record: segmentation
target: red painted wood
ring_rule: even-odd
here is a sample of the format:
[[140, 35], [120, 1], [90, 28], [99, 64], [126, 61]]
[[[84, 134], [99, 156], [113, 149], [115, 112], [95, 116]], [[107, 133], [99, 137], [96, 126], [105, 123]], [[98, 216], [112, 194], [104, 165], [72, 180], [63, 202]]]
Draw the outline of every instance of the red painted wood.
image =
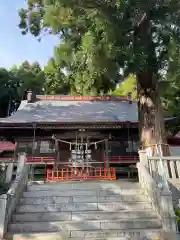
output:
[[31, 163], [30, 162], [34, 163], [38, 163], [47, 162], [45, 163], [50, 162], [55, 162], [56, 158], [52, 156], [53, 157], [48, 156], [50, 157], [27, 157], [27, 163]]
[[[109, 163], [137, 163], [139, 161], [139, 157], [137, 156], [110, 156], [109, 159]], [[33, 157], [27, 157], [27, 163], [40, 163], [44, 162], [46, 163], [51, 162], [55, 162], [56, 158], [57, 157], [52, 156], [44, 157], [35, 156]], [[0, 162], [4, 162], [13, 160], [15, 158], [11, 157], [12, 158], [5, 157], [1, 157], [0, 160]], [[104, 154], [104, 167], [106, 167], [106, 158]]]
[[76, 173], [75, 173], [73, 168], [53, 169], [49, 169], [47, 170], [46, 181], [60, 181], [79, 180], [115, 180], [116, 178], [116, 169], [114, 168], [94, 168], [88, 167], [88, 168], [81, 170], [83, 169], [76, 169]]
[[14, 160], [14, 158], [12, 157], [1, 157], [0, 160], [0, 162], [10, 162]]
[[[38, 163], [36, 164], [40, 163], [45, 162], [43, 163], [55, 162], [56, 158], [54, 157], [27, 157], [27, 161], [25, 162], [30, 163]], [[0, 157], [0, 162], [9, 162], [14, 160], [16, 158], [12, 157]], [[17, 162], [17, 157], [16, 160]]]
[[6, 141], [0, 141], [0, 151], [15, 151], [16, 147], [16, 145], [14, 143]]
[[139, 160], [139, 156], [110, 156], [109, 159], [109, 163], [137, 163]]

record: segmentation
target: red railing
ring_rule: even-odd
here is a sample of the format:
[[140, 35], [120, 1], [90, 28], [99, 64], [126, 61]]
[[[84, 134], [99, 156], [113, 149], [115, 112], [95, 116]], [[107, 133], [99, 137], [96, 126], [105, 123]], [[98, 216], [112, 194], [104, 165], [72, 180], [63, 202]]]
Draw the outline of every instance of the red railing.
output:
[[137, 163], [139, 161], [139, 157], [137, 156], [113, 156], [109, 157], [109, 162], [112, 163]]
[[41, 163], [54, 163], [56, 158], [52, 156], [48, 156], [50, 157], [27, 157], [27, 163], [38, 163], [36, 164]]
[[4, 141], [0, 141], [0, 151], [15, 151], [16, 147], [16, 144], [12, 143], [13, 142]]
[[[126, 164], [137, 163], [139, 161], [139, 157], [137, 156], [109, 156], [109, 163], [128, 163]], [[55, 156], [51, 156], [45, 157], [35, 156], [33, 157], [27, 157], [27, 163], [54, 163], [56, 159], [56, 157]], [[0, 162], [12, 161], [15, 159], [12, 157], [1, 157], [0, 160]], [[107, 160], [106, 156], [104, 156], [104, 168], [106, 168], [106, 160]]]
[[[33, 163], [31, 164], [36, 163], [34, 164], [38, 163], [36, 164], [41, 163], [54, 163], [56, 158], [51, 156], [49, 157], [27, 157], [27, 161], [25, 162], [29, 163]], [[9, 157], [1, 157], [0, 160], [0, 162], [10, 162], [15, 160], [16, 162], [17, 160], [17, 158]]]
[[54, 169], [48, 169], [47, 172], [46, 181], [59, 181], [78, 180], [115, 180], [116, 178], [116, 169], [114, 168], [93, 168], [89, 167], [85, 169], [70, 168]]
[[[127, 164], [125, 163], [130, 164], [137, 163], [139, 160], [139, 156], [110, 156], [108, 157], [110, 165], [112, 163], [122, 163]], [[104, 155], [104, 167], [106, 167], [107, 159], [106, 155]]]
[[0, 162], [9, 162], [14, 161], [14, 158], [12, 157], [1, 157], [0, 160]]

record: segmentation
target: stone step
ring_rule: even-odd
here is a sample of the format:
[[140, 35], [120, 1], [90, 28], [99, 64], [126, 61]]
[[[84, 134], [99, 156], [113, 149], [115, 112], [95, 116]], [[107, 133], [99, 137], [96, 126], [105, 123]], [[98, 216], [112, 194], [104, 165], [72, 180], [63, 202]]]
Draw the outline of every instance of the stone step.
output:
[[160, 238], [162, 230], [157, 228], [153, 228], [155, 229], [136, 229], [116, 230], [111, 230], [91, 231], [70, 231], [71, 237], [74, 238], [78, 238], [84, 240], [90, 240], [88, 239], [95, 240], [161, 240], [157, 238]]
[[64, 232], [71, 231], [83, 231], [104, 230], [114, 230], [135, 229], [142, 229], [161, 228], [161, 225], [162, 226], [159, 220], [155, 218], [153, 219], [145, 219], [141, 218], [143, 219], [135, 219], [137, 220], [129, 219], [107, 220], [101, 220], [81, 221], [83, 220], [75, 221], [71, 221], [49, 222], [35, 222], [15, 223], [11, 223], [8, 228], [10, 232], [18, 233], [37, 232], [51, 232], [66, 231]]
[[118, 195], [124, 195], [122, 196], [129, 195], [140, 195], [144, 194], [142, 189], [122, 189], [116, 188], [118, 189], [114, 189], [96, 190], [97, 189], [92, 190], [72, 189], [68, 189], [60, 191], [61, 190], [55, 190], [51, 189], [51, 191], [46, 190], [42, 191], [27, 191], [23, 193], [23, 197], [33, 197], [35, 198], [53, 196], [101, 196]]
[[[163, 234], [161, 230], [154, 229], [148, 230], [144, 230], [140, 229], [136, 230], [132, 229], [134, 230], [120, 231], [113, 230], [109, 231], [101, 231], [85, 232], [81, 233], [81, 237], [76, 234], [76, 237], [70, 236], [66, 236], [62, 233], [57, 232], [49, 233], [33, 233], [15, 234], [9, 233], [6, 238], [6, 239], [15, 240], [70, 240], [100, 240], [125, 240], [129, 239], [136, 240], [169, 240], [169, 239], [173, 240], [176, 238], [164, 238], [164, 232]], [[167, 234], [166, 232], [165, 237]], [[71, 234], [74, 235], [74, 233]]]
[[99, 203], [95, 202], [97, 203], [77, 203], [57, 204], [44, 204], [33, 206], [35, 205], [21, 205], [17, 207], [16, 212], [24, 213], [31, 212], [59, 212], [76, 211], [74, 212], [81, 211], [98, 211], [96, 210], [108, 212], [126, 210], [145, 210], [152, 209], [151, 203], [149, 202], [113, 202], [103, 203]]
[[44, 221], [42, 222], [49, 221], [75, 221], [80, 219], [83, 220], [105, 220], [126, 219], [132, 219], [145, 218], [143, 219], [150, 218], [156, 218], [157, 216], [155, 212], [149, 210], [149, 211], [144, 210], [140, 211], [134, 211], [124, 210], [126, 211], [114, 212], [105, 212], [99, 211], [79, 212], [67, 212], [37, 213], [30, 213], [14, 214], [12, 217], [12, 221], [15, 222], [33, 222]]
[[[161, 230], [154, 229], [148, 230], [144, 230], [140, 229], [136, 230], [132, 229], [134, 230], [118, 231], [114, 230], [108, 231], [101, 231], [85, 232], [81, 232], [81, 234], [76, 233], [72, 232], [71, 233], [72, 236], [66, 236], [65, 237], [63, 233], [56, 232], [52, 233], [31, 233], [15, 234], [9, 233], [6, 238], [8, 240], [130, 240], [128, 239], [135, 240], [170, 240], [168, 239], [175, 240], [171, 238], [161, 238], [162, 234]], [[75, 235], [77, 237], [72, 237]], [[81, 235], [79, 236], [76, 235]]]
[[140, 188], [139, 183], [135, 182], [131, 182], [118, 180], [116, 181], [94, 181], [96, 182], [88, 181], [69, 182], [63, 183], [59, 183], [55, 182], [51, 183], [37, 182], [28, 185], [28, 191], [39, 191], [56, 190], [65, 190], [70, 189], [87, 190], [92, 190], [97, 189], [95, 190], [102, 189], [138, 189]]
[[20, 204], [30, 204], [28, 205], [35, 204], [50, 204], [71, 203], [82, 203], [99, 202], [97, 203], [105, 202], [109, 202], [114, 201], [112, 202], [120, 201], [137, 202], [141, 201], [146, 201], [147, 199], [147, 197], [143, 195], [125, 195], [113, 194], [115, 195], [101, 196], [92, 195], [88, 196], [78, 196], [80, 195], [74, 196], [49, 196], [36, 198], [32, 197], [24, 198], [20, 200]]

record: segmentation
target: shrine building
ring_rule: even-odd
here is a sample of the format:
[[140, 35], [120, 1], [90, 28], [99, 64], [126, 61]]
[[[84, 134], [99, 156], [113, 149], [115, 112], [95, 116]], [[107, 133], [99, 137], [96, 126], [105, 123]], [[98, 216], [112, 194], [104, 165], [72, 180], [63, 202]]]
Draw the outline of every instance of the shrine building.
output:
[[[137, 102], [133, 101], [130, 96], [120, 96], [116, 97], [110, 96], [76, 96], [40, 95], [34, 96], [32, 92], [28, 92], [27, 99], [22, 101], [18, 109], [15, 113], [8, 117], [0, 120], [0, 137], [5, 140], [0, 143], [0, 161], [10, 160], [16, 158], [17, 154], [21, 152], [26, 152], [27, 156], [27, 162], [34, 164], [45, 164], [52, 165], [56, 164], [62, 168], [70, 166], [75, 167], [84, 167], [88, 166], [99, 167], [114, 167], [132, 165], [138, 162], [139, 137], [138, 128], [138, 113]], [[171, 123], [174, 118], [165, 118], [166, 125]], [[172, 145], [174, 140], [170, 138]], [[9, 145], [5, 141], [10, 141]]]

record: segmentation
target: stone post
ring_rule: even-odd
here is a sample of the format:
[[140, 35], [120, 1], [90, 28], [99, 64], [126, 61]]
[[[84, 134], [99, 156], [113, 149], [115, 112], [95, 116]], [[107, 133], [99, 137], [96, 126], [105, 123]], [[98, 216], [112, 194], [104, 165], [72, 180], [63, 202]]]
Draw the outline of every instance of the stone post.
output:
[[172, 195], [172, 193], [168, 190], [163, 189], [161, 192], [160, 196], [161, 214], [162, 221], [163, 225], [163, 230], [166, 232], [173, 232], [175, 233], [177, 231], [176, 218], [173, 206]]
[[23, 168], [26, 163], [26, 153], [19, 153], [18, 156], [18, 161], [17, 172], [16, 176], [20, 174]]
[[7, 200], [7, 196], [6, 194], [2, 194], [1, 196], [0, 194], [0, 239], [4, 239], [4, 235], [6, 231], [5, 221], [6, 217], [6, 212]]
[[147, 167], [148, 167], [148, 158], [146, 150], [139, 150], [138, 153], [139, 153], [139, 157], [140, 163]]
[[106, 140], [105, 143], [105, 156], [103, 157], [107, 158], [105, 160], [105, 167], [106, 169], [109, 168], [109, 153], [108, 144], [108, 140]]
[[145, 191], [147, 190], [146, 187], [146, 183], [144, 177], [144, 176], [141, 171], [142, 166], [146, 168], [147, 170], [148, 166], [148, 159], [146, 150], [140, 150], [138, 151], [139, 155], [139, 161], [141, 162], [137, 163], [138, 173], [139, 182], [141, 186]]
[[12, 162], [13, 163], [9, 163], [6, 171], [6, 183], [11, 183], [13, 173], [13, 169], [14, 163]]
[[161, 239], [166, 240], [170, 240], [168, 239], [173, 240], [179, 240], [179, 234], [177, 233], [168, 233], [163, 231], [160, 235], [161, 237]]

